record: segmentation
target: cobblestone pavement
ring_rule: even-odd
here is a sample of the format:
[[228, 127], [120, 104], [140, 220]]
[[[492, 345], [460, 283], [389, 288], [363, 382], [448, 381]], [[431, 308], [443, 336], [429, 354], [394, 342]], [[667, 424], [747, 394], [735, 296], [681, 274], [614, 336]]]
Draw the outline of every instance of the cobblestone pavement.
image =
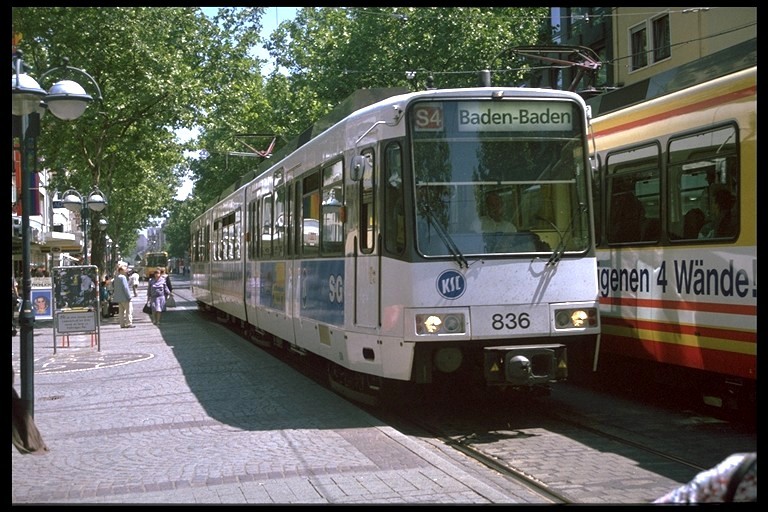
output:
[[[479, 464], [394, 429], [289, 368], [220, 325], [200, 318], [190, 297], [175, 280], [178, 307], [166, 313], [157, 327], [141, 311], [143, 297], [133, 299], [136, 329], [121, 329], [115, 318], [101, 320], [100, 347], [91, 347], [90, 335], [71, 335], [69, 348], [58, 346], [54, 355], [53, 321], [37, 321], [34, 332], [34, 418], [50, 451], [42, 454], [22, 455], [12, 446], [12, 504], [96, 503], [315, 504], [459, 503], [463, 504], [524, 503], [541, 501]], [[20, 391], [19, 336], [12, 338], [12, 360], [15, 374], [14, 387]]]

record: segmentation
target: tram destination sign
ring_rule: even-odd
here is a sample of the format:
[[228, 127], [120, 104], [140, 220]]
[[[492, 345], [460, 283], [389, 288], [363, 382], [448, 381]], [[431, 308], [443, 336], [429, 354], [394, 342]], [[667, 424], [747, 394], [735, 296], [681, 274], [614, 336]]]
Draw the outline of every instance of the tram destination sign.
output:
[[[415, 105], [413, 111], [413, 124], [415, 132], [441, 132], [454, 125], [459, 132], [502, 132], [506, 131], [531, 132], [571, 131], [581, 122], [573, 101], [513, 101], [458, 101], [455, 106], [445, 102], [425, 102]], [[446, 119], [447, 115], [452, 117]]]
[[573, 104], [569, 102], [534, 102], [507, 101], [491, 103], [483, 102], [461, 102], [457, 111], [459, 131], [475, 131], [479, 130], [488, 131], [527, 130], [544, 131], [571, 129], [574, 123]]

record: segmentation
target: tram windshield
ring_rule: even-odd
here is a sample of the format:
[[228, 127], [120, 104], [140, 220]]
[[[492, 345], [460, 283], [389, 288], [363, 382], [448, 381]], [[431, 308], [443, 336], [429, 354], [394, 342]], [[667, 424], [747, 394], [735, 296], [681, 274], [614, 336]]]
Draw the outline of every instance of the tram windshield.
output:
[[521, 253], [546, 253], [557, 258], [568, 252], [583, 252], [590, 246], [587, 177], [585, 170], [583, 120], [579, 105], [568, 101], [433, 101], [416, 103], [411, 115], [412, 151], [418, 249], [424, 256], [454, 256]]

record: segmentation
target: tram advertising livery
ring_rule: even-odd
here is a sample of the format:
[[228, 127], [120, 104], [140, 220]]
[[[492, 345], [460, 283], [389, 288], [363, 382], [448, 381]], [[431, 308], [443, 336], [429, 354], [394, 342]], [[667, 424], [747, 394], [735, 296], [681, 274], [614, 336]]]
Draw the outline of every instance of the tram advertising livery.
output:
[[551, 383], [592, 369], [599, 329], [598, 296], [586, 138], [585, 102], [574, 93], [539, 89], [482, 87], [392, 94], [388, 89], [365, 91], [350, 100], [356, 110], [335, 117], [336, 123], [303, 144], [290, 145], [272, 161], [227, 191], [192, 223], [191, 272], [193, 293], [200, 306], [241, 327], [256, 339], [325, 361], [334, 388], [354, 398], [374, 402], [406, 385], [412, 388], [480, 386], [497, 390], [547, 390]]
[[703, 80], [708, 70], [718, 70], [710, 66], [697, 72], [693, 86], [599, 116], [593, 120], [596, 155], [600, 168], [595, 202], [598, 206], [598, 272], [603, 328], [599, 369], [609, 370], [614, 362], [628, 359], [637, 373], [642, 363], [666, 381], [693, 389], [707, 405], [735, 410], [755, 401], [757, 374], [757, 178], [756, 65]]

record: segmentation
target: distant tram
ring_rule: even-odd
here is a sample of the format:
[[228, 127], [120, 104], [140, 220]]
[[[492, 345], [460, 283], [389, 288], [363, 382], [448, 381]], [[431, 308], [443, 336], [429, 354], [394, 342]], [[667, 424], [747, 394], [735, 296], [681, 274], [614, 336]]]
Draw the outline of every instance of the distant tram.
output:
[[[201, 308], [215, 311], [220, 320], [236, 324], [254, 338], [325, 362], [334, 389], [352, 398], [374, 403], [384, 396], [403, 397], [402, 390], [442, 385], [458, 389], [471, 384], [496, 390], [547, 391], [550, 384], [579, 371], [591, 372], [600, 328], [585, 103], [578, 95], [563, 91], [498, 87], [480, 87], [385, 95], [336, 118], [331, 126], [311, 139], [297, 143], [227, 191], [191, 224], [191, 289]], [[497, 212], [505, 222], [493, 220]]]
[[145, 253], [142, 263], [145, 278], [149, 279], [156, 269], [162, 268], [168, 270], [169, 257], [167, 252], [163, 251], [149, 252]]

